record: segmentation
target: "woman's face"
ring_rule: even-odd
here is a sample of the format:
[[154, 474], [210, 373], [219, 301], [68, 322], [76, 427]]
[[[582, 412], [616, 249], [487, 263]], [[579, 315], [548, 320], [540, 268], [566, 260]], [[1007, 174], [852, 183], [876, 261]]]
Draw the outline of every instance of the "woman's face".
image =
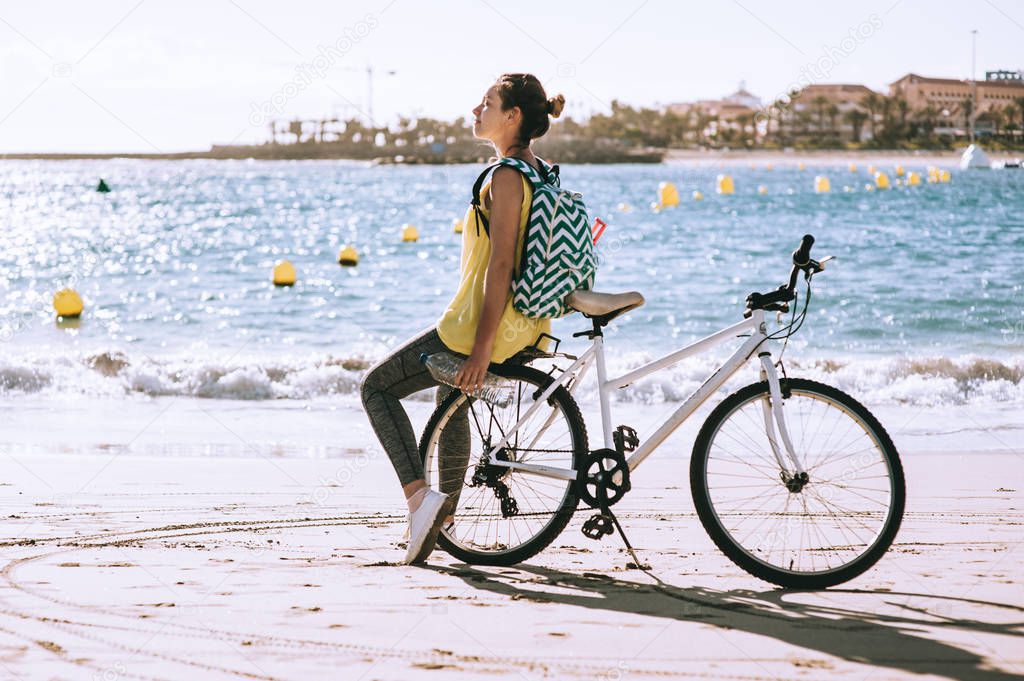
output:
[[511, 125], [509, 112], [502, 110], [500, 97], [497, 92], [497, 86], [492, 86], [486, 93], [480, 104], [472, 110], [474, 116], [473, 129], [474, 136], [483, 139], [493, 140], [501, 135], [505, 128]]

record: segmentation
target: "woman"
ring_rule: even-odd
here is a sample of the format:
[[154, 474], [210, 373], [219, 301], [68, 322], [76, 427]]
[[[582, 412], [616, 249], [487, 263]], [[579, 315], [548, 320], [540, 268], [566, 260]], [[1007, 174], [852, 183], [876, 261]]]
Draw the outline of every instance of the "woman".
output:
[[[456, 375], [454, 383], [468, 392], [480, 386], [491, 362], [501, 363], [551, 330], [549, 319], [528, 319], [512, 307], [511, 286], [514, 266], [518, 263], [531, 206], [532, 188], [524, 176], [512, 167], [499, 167], [481, 193], [482, 210], [490, 225], [482, 230], [471, 207], [464, 218], [460, 280], [457, 292], [439, 320], [368, 371], [361, 386], [362, 400], [372, 426], [399, 476], [409, 508], [409, 538], [406, 563], [422, 562], [432, 550], [441, 526], [454, 515], [454, 498], [427, 487], [413, 429], [399, 399], [438, 384], [420, 361], [420, 355], [448, 351], [467, 356]], [[530, 74], [504, 74], [488, 90], [474, 111], [473, 136], [490, 142], [499, 157], [514, 156], [541, 169], [530, 147], [531, 140], [546, 134], [552, 117], [559, 117], [565, 101], [561, 94], [549, 99], [537, 78]], [[448, 422], [439, 455], [468, 456], [470, 426], [464, 409]], [[453, 389], [444, 385], [437, 390], [438, 403]]]

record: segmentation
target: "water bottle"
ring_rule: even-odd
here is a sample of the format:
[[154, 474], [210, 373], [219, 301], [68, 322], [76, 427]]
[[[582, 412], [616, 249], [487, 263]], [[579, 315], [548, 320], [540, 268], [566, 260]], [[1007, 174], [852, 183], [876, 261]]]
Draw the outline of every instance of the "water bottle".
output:
[[[466, 393], [472, 397], [485, 401], [497, 407], [506, 407], [512, 400], [512, 393], [511, 386], [508, 380], [487, 372], [481, 385], [477, 390]], [[420, 360], [436, 380], [447, 385], [454, 387], [454, 379], [463, 362], [448, 352], [439, 352], [431, 355], [421, 354]]]

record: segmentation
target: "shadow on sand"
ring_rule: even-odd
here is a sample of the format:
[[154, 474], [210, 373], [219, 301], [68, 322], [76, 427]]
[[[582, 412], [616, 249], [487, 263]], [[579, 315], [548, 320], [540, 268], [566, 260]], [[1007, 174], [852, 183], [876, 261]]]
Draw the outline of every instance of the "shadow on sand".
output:
[[[967, 634], [993, 634], [1024, 638], [1024, 607], [976, 600], [900, 592], [832, 589], [818, 593], [834, 601], [844, 597], [874, 596], [884, 601], [886, 614], [854, 610], [831, 604], [794, 602], [801, 592], [784, 590], [739, 590], [721, 591], [702, 587], [680, 588], [664, 582], [645, 584], [594, 573], [572, 573], [537, 566], [521, 565], [491, 573], [471, 566], [430, 568], [462, 579], [473, 588], [514, 598], [708, 624], [716, 627], [756, 634], [856, 663], [954, 679], [1024, 679], [1022, 675], [991, 668], [982, 656], [934, 638], [936, 631], [955, 629]], [[1000, 623], [951, 616], [958, 609], [977, 614], [981, 609], [998, 610]]]

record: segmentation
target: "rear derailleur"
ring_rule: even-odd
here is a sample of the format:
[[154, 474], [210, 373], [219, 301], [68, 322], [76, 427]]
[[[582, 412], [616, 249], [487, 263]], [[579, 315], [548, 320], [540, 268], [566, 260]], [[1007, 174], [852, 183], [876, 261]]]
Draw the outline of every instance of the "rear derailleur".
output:
[[[472, 487], [487, 486], [492, 490], [499, 501], [502, 517], [507, 518], [518, 515], [519, 509], [517, 501], [510, 493], [508, 486], [502, 479], [511, 471], [506, 467], [491, 464], [488, 456], [486, 454], [481, 461], [475, 466], [473, 475], [469, 484]], [[494, 453], [496, 458], [503, 461], [513, 461], [506, 448]]]

